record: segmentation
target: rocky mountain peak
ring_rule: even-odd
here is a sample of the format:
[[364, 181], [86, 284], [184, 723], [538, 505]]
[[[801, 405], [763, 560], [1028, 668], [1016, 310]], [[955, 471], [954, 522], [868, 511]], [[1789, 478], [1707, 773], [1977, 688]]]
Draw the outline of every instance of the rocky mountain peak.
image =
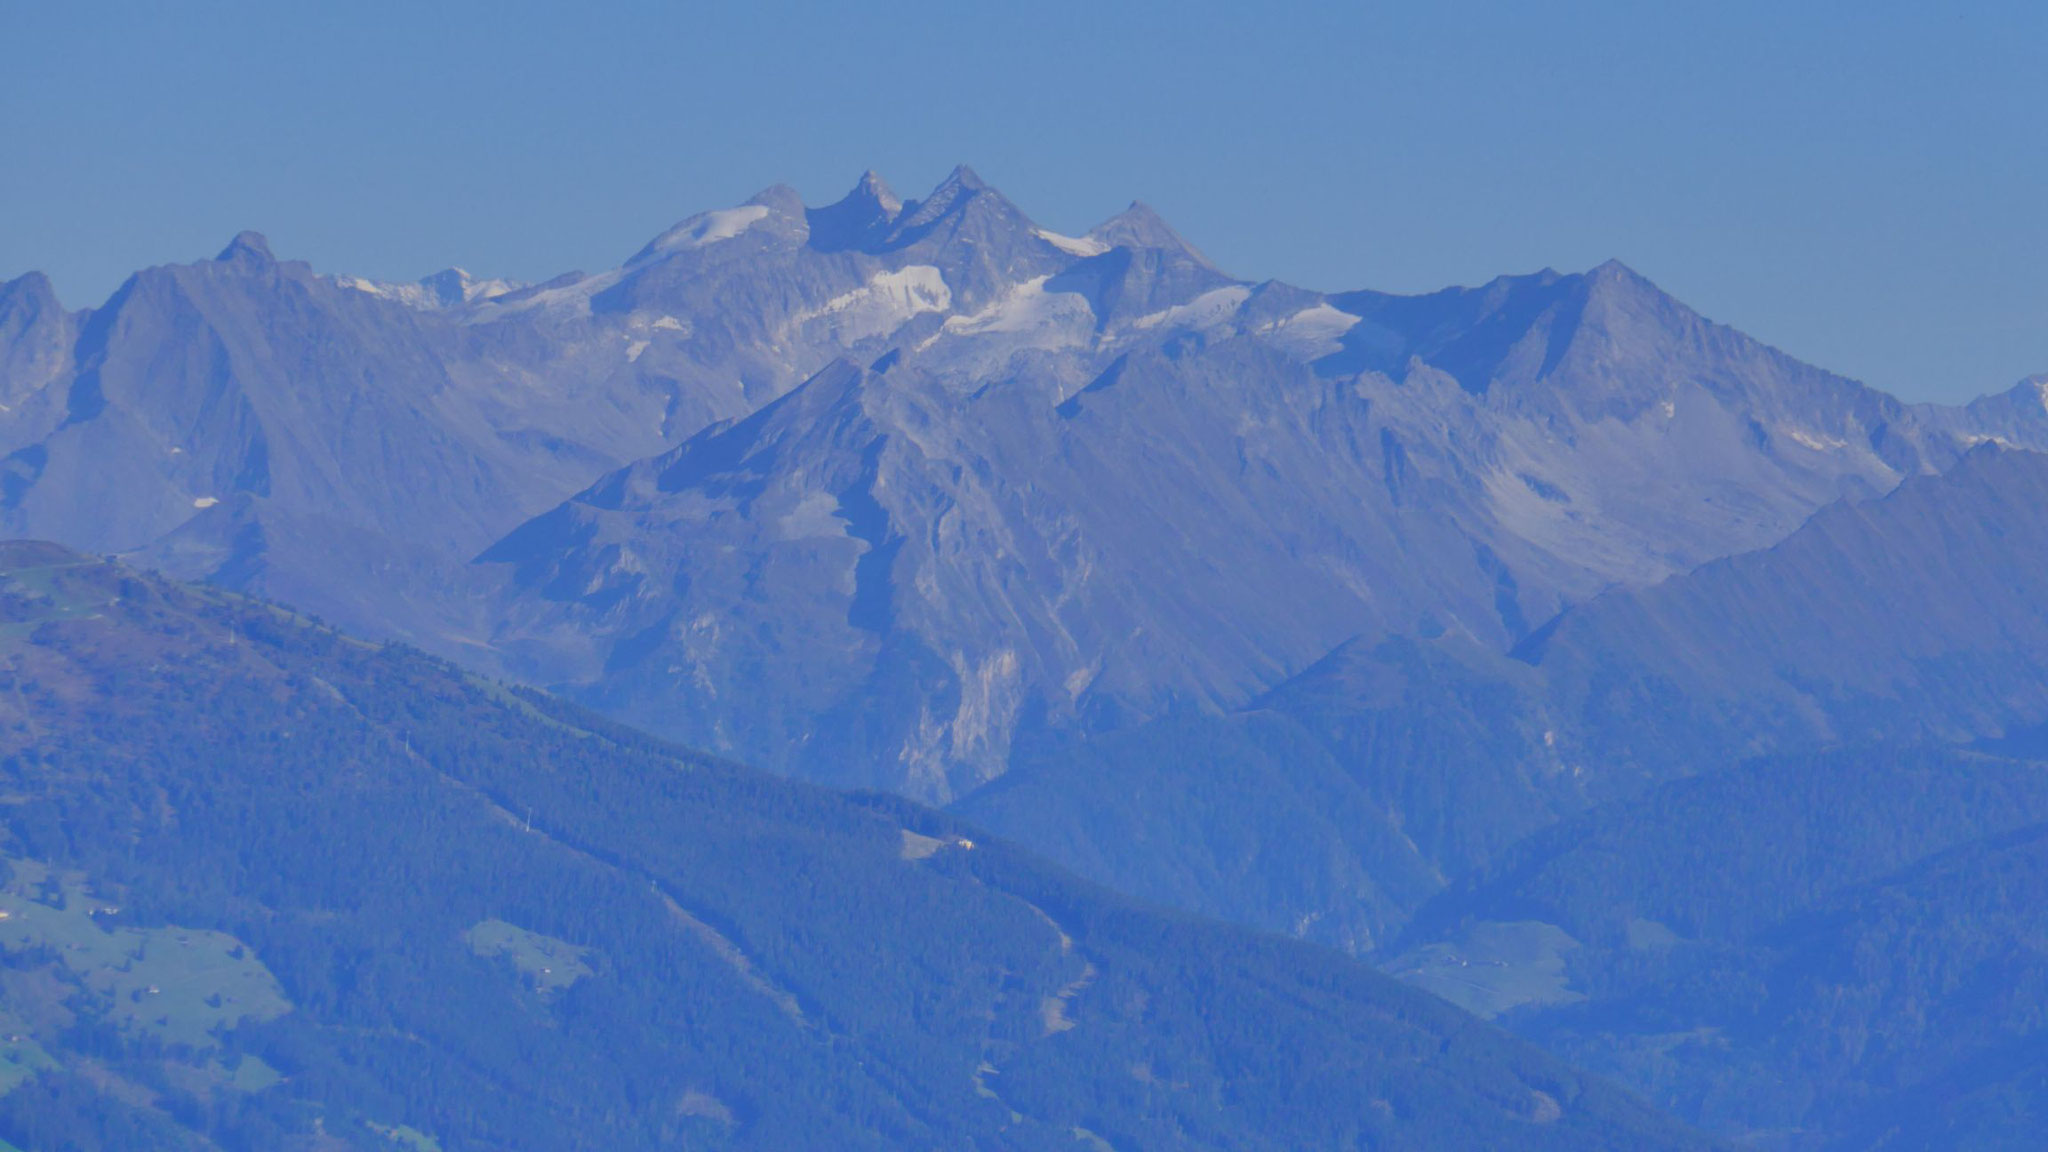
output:
[[787, 184], [778, 183], [765, 188], [748, 199], [743, 207], [767, 207], [773, 213], [784, 216], [801, 217], [805, 210], [800, 194]]
[[823, 251], [838, 251], [870, 248], [881, 240], [903, 209], [903, 202], [876, 172], [866, 171], [852, 190], [833, 205], [806, 211], [810, 246]]
[[64, 310], [48, 278], [40, 272], [30, 272], [0, 285], [0, 402], [11, 411], [66, 370], [70, 362], [72, 341], [85, 314], [72, 315]]
[[627, 262], [630, 267], [684, 253], [702, 251], [762, 229], [785, 238], [794, 238], [806, 213], [800, 195], [787, 185], [777, 184], [761, 191], [739, 206], [699, 213], [682, 220], [659, 235]]
[[1150, 206], [1140, 201], [1133, 201], [1127, 209], [1105, 221], [1088, 233], [1088, 238], [1112, 247], [1124, 246], [1142, 249], [1159, 249], [1178, 253], [1199, 264], [1213, 269], [1214, 265], [1198, 250], [1184, 239]]
[[1590, 306], [1619, 309], [1628, 314], [1646, 318], [1659, 316], [1665, 324], [1700, 319], [1697, 314], [1664, 291], [1652, 281], [1618, 260], [1610, 259], [1585, 273], [1571, 278]]
[[276, 262], [266, 239], [261, 233], [251, 230], [245, 230], [234, 237], [215, 259], [220, 262], [241, 264], [268, 265]]
[[958, 164], [940, 185], [940, 189], [957, 188], [973, 191], [993, 190], [991, 186], [984, 181], [973, 168], [965, 164]]
[[900, 247], [920, 240], [948, 219], [977, 215], [1001, 219], [1027, 230], [1031, 224], [1027, 216], [966, 165], [959, 165], [922, 200], [904, 206], [889, 239], [891, 246]]
[[861, 198], [876, 205], [880, 210], [892, 216], [901, 210], [903, 202], [876, 171], [870, 169], [864, 172], [850, 196]]
[[466, 270], [459, 267], [452, 267], [422, 278], [419, 283], [440, 306], [458, 305], [467, 302], [471, 293], [472, 277]]
[[1585, 275], [1591, 281], [1613, 283], [1631, 283], [1654, 288], [1650, 281], [1618, 258], [1610, 258], [1588, 271]]
[[10, 281], [0, 282], [0, 316], [21, 313], [39, 315], [48, 312], [61, 312], [62, 308], [52, 284], [46, 275], [39, 271], [30, 271]]

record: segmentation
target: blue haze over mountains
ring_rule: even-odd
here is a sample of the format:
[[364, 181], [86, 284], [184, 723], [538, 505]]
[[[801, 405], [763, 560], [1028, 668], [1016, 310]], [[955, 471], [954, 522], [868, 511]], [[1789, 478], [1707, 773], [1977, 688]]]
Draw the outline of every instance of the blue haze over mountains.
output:
[[[282, 604], [556, 694], [666, 739], [802, 779], [932, 803], [1131, 896], [1329, 945], [1385, 966], [1718, 1133], [1783, 1147], [2002, 1146], [2041, 1116], [2040, 1020], [1991, 1012], [1972, 990], [2040, 970], [2041, 920], [2018, 898], [1961, 906], [1927, 877], [2026, 872], [2040, 808], [2027, 740], [2048, 722], [2048, 378], [1961, 406], [1906, 404], [1711, 323], [1618, 262], [1415, 296], [1316, 292], [1223, 271], [1142, 204], [1077, 237], [1052, 234], [965, 168], [907, 202], [870, 173], [841, 202], [812, 209], [785, 187], [681, 222], [614, 269], [521, 285], [450, 271], [414, 284], [375, 283], [278, 259], [251, 233], [208, 262], [140, 271], [99, 308], [68, 312], [35, 274], [0, 287], [0, 529]], [[1707, 877], [1753, 847], [1727, 827], [1771, 806], [1784, 828], [1826, 826], [1827, 792], [1766, 800], [1769, 773], [1876, 789], [1861, 837], [1880, 838], [1931, 790], [1948, 799], [1939, 826], [1890, 855], [1860, 840], [1796, 875], [1759, 879], [1753, 916], [1714, 918], [1699, 892], [1647, 891], [1672, 843]], [[1884, 973], [1867, 1013], [1829, 1009], [1814, 966], [1899, 930], [1886, 901], [1909, 907], [1929, 940], [1997, 924], [2011, 947], [1941, 954], [1960, 974]], [[1886, 1056], [1859, 1050], [1766, 1099], [1755, 1087], [1927, 1010], [1958, 1021]], [[1592, 856], [1574, 838], [1661, 820], [1672, 830]]]
[[945, 800], [999, 775], [1018, 732], [1142, 719], [1177, 701], [1210, 708], [1240, 704], [1355, 637], [1443, 630], [1502, 651], [1558, 612], [1614, 583], [1647, 584], [1715, 557], [1773, 543], [1829, 501], [1887, 492], [1901, 477], [1944, 469], [1987, 436], [2027, 447], [2048, 436], [2038, 385], [1960, 410], [1902, 404], [1715, 327], [1616, 263], [1580, 275], [1535, 274], [1423, 297], [1327, 296], [1226, 276], [1140, 205], [1083, 238], [1051, 237], [966, 169], [907, 206], [871, 176], [840, 204], [808, 211], [785, 189], [681, 223], [615, 270], [513, 289], [374, 285], [273, 259], [259, 237], [241, 236], [216, 261], [141, 272], [100, 309], [67, 314], [33, 275], [10, 286], [6, 527], [266, 594], [564, 689], [661, 732], [773, 766]]

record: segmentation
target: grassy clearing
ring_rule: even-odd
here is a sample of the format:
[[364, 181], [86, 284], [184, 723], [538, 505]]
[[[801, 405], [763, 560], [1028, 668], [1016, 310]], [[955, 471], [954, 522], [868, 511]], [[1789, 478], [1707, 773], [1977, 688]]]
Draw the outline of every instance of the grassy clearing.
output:
[[244, 1054], [234, 1069], [227, 1072], [227, 1079], [230, 1085], [240, 1091], [248, 1093], [260, 1092], [281, 1082], [284, 1076], [275, 1068], [256, 1056]]
[[542, 992], [559, 991], [594, 973], [584, 960], [589, 951], [561, 940], [529, 931], [501, 920], [486, 920], [472, 927], [464, 936], [474, 954], [485, 957], [505, 957]]
[[366, 1121], [366, 1126], [372, 1131], [401, 1146], [417, 1152], [441, 1152], [441, 1147], [436, 1139], [430, 1135], [405, 1125], [388, 1126]]
[[106, 605], [97, 591], [87, 594], [67, 586], [62, 577], [66, 570], [97, 566], [97, 560], [0, 570], [0, 586], [19, 595], [48, 602], [46, 608], [25, 619], [0, 622], [0, 639], [21, 639], [31, 635], [43, 624], [58, 620], [96, 617]]
[[57, 1067], [57, 1062], [34, 1040], [18, 1035], [0, 1040], [0, 1095], [4, 1095], [42, 1071]]
[[902, 843], [899, 854], [901, 859], [908, 861], [923, 860], [935, 854], [943, 847], [945, 842], [939, 839], [919, 834], [907, 829], [902, 829]]
[[117, 914], [119, 908], [91, 894], [81, 876], [55, 873], [34, 861], [13, 861], [13, 878], [0, 892], [0, 945], [11, 952], [47, 947], [93, 996], [106, 1018], [124, 1028], [152, 1034], [167, 1043], [204, 1049], [216, 1046], [215, 1032], [249, 1019], [272, 1019], [292, 1008], [275, 979], [243, 944], [228, 934], [179, 928], [103, 928], [101, 922]]
[[1525, 922], [1481, 922], [1472, 925], [1453, 940], [1424, 947], [1399, 957], [1387, 970], [1392, 975], [1435, 994], [1485, 1019], [1523, 1004], [1562, 1004], [1584, 998], [1569, 988], [1565, 970], [1565, 954], [1581, 945], [1556, 925], [1531, 921]]

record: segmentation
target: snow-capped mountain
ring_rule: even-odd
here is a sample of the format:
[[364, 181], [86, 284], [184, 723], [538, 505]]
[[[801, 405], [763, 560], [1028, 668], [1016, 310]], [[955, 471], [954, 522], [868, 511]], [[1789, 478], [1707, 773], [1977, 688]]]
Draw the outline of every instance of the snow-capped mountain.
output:
[[520, 286], [451, 270], [407, 286], [320, 275], [244, 235], [213, 261], [140, 272], [98, 310], [66, 313], [38, 276], [0, 288], [0, 526], [274, 595], [354, 627], [393, 635], [576, 693], [668, 733], [795, 771], [944, 798], [1002, 773], [1019, 738], [1246, 701], [1350, 638], [1427, 630], [1503, 650], [1569, 603], [1780, 539], [1821, 505], [1946, 467], [1978, 439], [2048, 445], [2048, 414], [2021, 394], [1958, 409], [1907, 406], [1704, 320], [1617, 263], [1574, 276], [1548, 272], [1417, 297], [1319, 292], [1227, 275], [1140, 204], [1078, 237], [1047, 230], [964, 167], [922, 198], [905, 202], [870, 172], [838, 203], [810, 209], [787, 187], [679, 222], [615, 268]]
[[[512, 580], [494, 641], [514, 669], [683, 738], [808, 774], [944, 799], [1002, 773], [1018, 740], [1046, 730], [1115, 726], [1181, 704], [1211, 707], [1241, 703], [1353, 636], [1453, 630], [1500, 651], [1566, 605], [1616, 583], [1643, 583], [1780, 538], [1832, 499], [1873, 495], [1958, 459], [1982, 413], [1912, 408], [1706, 321], [1618, 263], [1576, 277], [1545, 273], [1421, 297], [1321, 293], [1227, 277], [1140, 205], [1080, 238], [1051, 235], [965, 172], [902, 208], [872, 178], [798, 229], [794, 211], [755, 215], [756, 245], [808, 266], [821, 246], [864, 279], [826, 301], [848, 353], [780, 400], [607, 477], [483, 554]], [[670, 235], [732, 233], [734, 217], [704, 218]], [[2048, 422], [2013, 418], [2010, 436], [2043, 444]]]

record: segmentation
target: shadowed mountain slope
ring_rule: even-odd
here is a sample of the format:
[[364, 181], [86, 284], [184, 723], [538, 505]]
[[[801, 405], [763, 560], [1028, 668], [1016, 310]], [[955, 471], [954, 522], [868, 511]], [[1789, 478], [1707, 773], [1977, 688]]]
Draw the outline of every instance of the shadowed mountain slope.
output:
[[[1077, 748], [1054, 745], [1013, 776], [960, 802], [958, 811], [1131, 893], [1276, 930], [1294, 931], [1361, 951], [1379, 947], [1424, 895], [1562, 816], [1668, 779], [1760, 754], [1866, 741], [1969, 741], [2023, 733], [2048, 721], [2048, 601], [2040, 558], [2048, 555], [2048, 456], [1982, 446], [1945, 475], [1914, 478], [1881, 499], [1832, 505], [1777, 546], [1706, 565], [1647, 589], [1616, 589], [1560, 615], [1507, 657], [1451, 635], [1348, 644], [1238, 715], [1167, 720]], [[1210, 749], [1251, 749], [1218, 759]]]
[[1600, 808], [1537, 836], [1428, 904], [1410, 927], [1389, 967], [1552, 1047], [1631, 1082], [1676, 1112], [1753, 1147], [2002, 1149], [2028, 1146], [2048, 1112], [2042, 995], [2048, 975], [2048, 918], [2044, 893], [2048, 766], [1956, 750], [1865, 746], [1814, 756], [1772, 757], [1663, 787], [1635, 800]]

